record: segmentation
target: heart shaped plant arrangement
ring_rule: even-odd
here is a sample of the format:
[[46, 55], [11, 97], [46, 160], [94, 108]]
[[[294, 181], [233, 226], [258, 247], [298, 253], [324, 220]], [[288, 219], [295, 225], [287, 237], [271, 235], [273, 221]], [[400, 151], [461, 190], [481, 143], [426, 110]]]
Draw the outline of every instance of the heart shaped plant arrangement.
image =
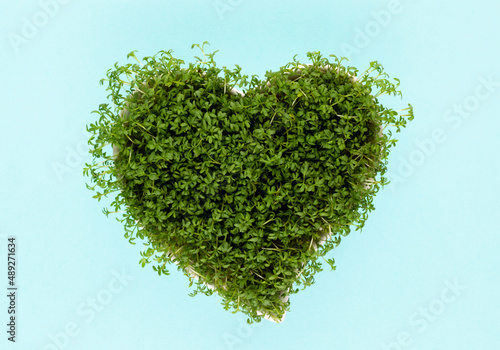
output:
[[141, 253], [143, 266], [154, 261], [153, 269], [160, 274], [168, 274], [167, 263], [175, 263], [195, 285], [192, 295], [218, 293], [226, 310], [240, 311], [247, 315], [250, 323], [264, 318], [280, 322], [290, 307], [289, 296], [314, 283], [314, 274], [322, 270], [321, 258], [335, 270], [334, 260], [323, 258], [354, 228], [360, 230], [373, 206], [373, 197], [387, 181], [384, 177], [389, 149], [396, 144], [391, 130], [399, 132], [413, 116], [412, 105], [400, 112], [384, 107], [377, 99], [383, 95], [399, 95], [399, 79], [392, 83], [380, 64], [374, 61], [361, 75], [356, 68], [342, 66], [342, 60], [332, 55], [325, 59], [319, 52], [308, 53], [309, 63], [303, 65], [295, 59], [275, 72], [267, 71], [264, 80], [243, 75], [239, 66], [231, 70], [215, 65], [214, 53], [205, 53], [204, 45], [197, 45], [203, 55], [187, 65], [169, 51], [139, 60], [133, 52], [128, 55], [138, 62], [108, 70], [107, 76], [110, 104], [101, 104], [97, 112], [99, 119], [88, 127], [93, 162], [83, 170], [94, 182], [88, 188], [97, 192], [94, 197], [100, 199], [114, 193], [115, 197], [104, 214], [122, 213], [117, 219], [125, 225], [125, 237], [132, 243], [138, 237], [147, 246]]

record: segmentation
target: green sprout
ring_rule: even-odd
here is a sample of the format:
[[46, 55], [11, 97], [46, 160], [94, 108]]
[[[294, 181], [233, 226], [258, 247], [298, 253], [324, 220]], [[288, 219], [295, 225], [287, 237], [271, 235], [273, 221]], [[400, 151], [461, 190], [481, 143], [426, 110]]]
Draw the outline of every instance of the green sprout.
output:
[[189, 277], [189, 286], [196, 285], [190, 295], [219, 293], [224, 309], [248, 315], [248, 322], [260, 322], [264, 316], [279, 323], [290, 308], [289, 296], [314, 283], [314, 275], [322, 270], [321, 258], [335, 271], [335, 260], [324, 258], [352, 229], [361, 230], [370, 211], [374, 210], [373, 197], [388, 182], [385, 176], [389, 151], [396, 143], [391, 134], [400, 131], [413, 116], [412, 106], [400, 111], [384, 107], [378, 99], [385, 95], [401, 97], [398, 78], [391, 82], [379, 62], [372, 62], [367, 70], [361, 73], [355, 68], [342, 65], [345, 58], [325, 57], [318, 52], [308, 53], [309, 63], [301, 63], [296, 58], [276, 71], [267, 71], [264, 80], [243, 75], [239, 66], [232, 69], [217, 67], [213, 53], [205, 52], [206, 43], [193, 45], [203, 54], [190, 63], [174, 57], [171, 51], [161, 51], [154, 56], [138, 59], [134, 51], [127, 56], [134, 62], [122, 66], [115, 64], [100, 84], [107, 84], [108, 101], [96, 109], [97, 119], [87, 126], [93, 162], [85, 166], [84, 175], [91, 177], [92, 185], [87, 185], [98, 201], [110, 195], [114, 197], [109, 208], [102, 209], [105, 215], [116, 214], [130, 243], [141, 239], [145, 247], [139, 263], [144, 267], [149, 263], [159, 275], [169, 275], [167, 265], [173, 263]]

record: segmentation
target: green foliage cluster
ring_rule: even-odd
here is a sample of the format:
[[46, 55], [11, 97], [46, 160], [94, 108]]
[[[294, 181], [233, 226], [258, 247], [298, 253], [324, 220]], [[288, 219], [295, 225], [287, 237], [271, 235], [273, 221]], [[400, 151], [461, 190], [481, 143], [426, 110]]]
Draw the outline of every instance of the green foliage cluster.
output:
[[[342, 236], [349, 235], [352, 226], [360, 230], [373, 206], [372, 198], [387, 181], [384, 177], [389, 149], [397, 142], [387, 127], [398, 131], [414, 116], [411, 105], [402, 113], [385, 107], [377, 99], [384, 94], [400, 96], [398, 79], [392, 84], [380, 63], [372, 62], [367, 70], [360, 74], [356, 68], [342, 66], [343, 60], [331, 55], [329, 59], [316, 52], [308, 53], [309, 64], [302, 64], [295, 58], [277, 71], [268, 71], [264, 82], [256, 76], [243, 75], [239, 66], [232, 69], [216, 66], [213, 53], [205, 53], [204, 45], [196, 45], [204, 55], [189, 65], [165, 51], [139, 60], [133, 52], [128, 55], [136, 62], [111, 68], [101, 83], [107, 82], [110, 103], [99, 105], [98, 120], [88, 126], [93, 164], [87, 164], [84, 173], [92, 178], [93, 186], [87, 185], [98, 199], [113, 193], [112, 211], [104, 209], [105, 214], [122, 213], [117, 219], [125, 225], [125, 236], [132, 243], [137, 238], [146, 241], [140, 264], [152, 263], [159, 275], [168, 274], [167, 264], [174, 261], [196, 286], [191, 295], [219, 293], [225, 308], [246, 313], [249, 322], [258, 321], [265, 315], [279, 322], [290, 306], [288, 296], [314, 283], [314, 274], [322, 270], [320, 258], [339, 244]], [[334, 269], [334, 260], [322, 258]], [[243, 89], [245, 95], [234, 92], [236, 87]]]

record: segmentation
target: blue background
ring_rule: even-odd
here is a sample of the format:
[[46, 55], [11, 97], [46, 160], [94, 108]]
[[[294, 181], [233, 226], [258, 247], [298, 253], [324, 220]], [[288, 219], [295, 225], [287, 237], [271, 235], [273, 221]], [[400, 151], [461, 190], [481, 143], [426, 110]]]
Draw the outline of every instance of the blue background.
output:
[[[498, 107], [500, 89], [498, 3], [493, 1], [366, 1], [266, 1], [262, 0], [156, 1], [2, 1], [0, 8], [0, 67], [1, 135], [0, 286], [6, 286], [6, 237], [15, 236], [18, 242], [18, 331], [16, 345], [7, 341], [6, 326], [0, 327], [0, 349], [64, 349], [364, 349], [500, 349], [499, 257], [500, 237], [498, 228], [500, 155]], [[85, 127], [96, 116], [89, 113], [106, 100], [107, 93], [98, 82], [115, 62], [125, 63], [127, 53], [137, 49], [139, 58], [172, 48], [176, 56], [189, 61], [196, 52], [189, 46], [208, 40], [220, 66], [242, 65], [245, 74], [263, 74], [290, 61], [295, 54], [304, 61], [307, 50], [349, 57], [349, 64], [363, 70], [375, 59], [383, 64], [388, 74], [401, 79], [404, 99], [387, 100], [393, 107], [413, 103], [416, 117], [398, 137], [399, 141], [389, 158], [390, 184], [376, 196], [375, 207], [362, 232], [353, 232], [328, 256], [336, 258], [337, 271], [317, 274], [316, 284], [292, 297], [291, 311], [281, 325], [267, 321], [251, 326], [244, 325], [245, 317], [224, 311], [217, 296], [190, 298], [187, 278], [171, 267], [172, 276], [159, 277], [149, 266], [143, 269], [139, 264], [141, 245], [130, 245], [124, 237], [121, 223], [100, 213], [103, 207], [85, 187], [84, 162], [90, 162]], [[0, 324], [7, 323], [7, 297], [0, 298]]]

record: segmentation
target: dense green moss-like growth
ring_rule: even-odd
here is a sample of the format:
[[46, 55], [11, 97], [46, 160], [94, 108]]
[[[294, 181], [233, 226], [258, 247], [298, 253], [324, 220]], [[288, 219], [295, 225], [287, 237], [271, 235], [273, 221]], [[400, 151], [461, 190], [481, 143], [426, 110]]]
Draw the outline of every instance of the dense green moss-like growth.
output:
[[[377, 98], [383, 94], [402, 95], [398, 90], [399, 82], [391, 83], [380, 64], [374, 61], [362, 75], [355, 68], [342, 66], [342, 60], [330, 55], [330, 60], [317, 53], [308, 53], [310, 61], [304, 65], [295, 59], [276, 72], [267, 72], [265, 81], [243, 75], [239, 66], [232, 70], [215, 65], [214, 53], [206, 54], [203, 46], [194, 45], [201, 49], [203, 56], [188, 64], [164, 51], [139, 61], [134, 53], [128, 54], [138, 63], [113, 67], [107, 75], [110, 104], [102, 104], [96, 112], [100, 118], [88, 127], [94, 161], [83, 170], [93, 181], [92, 191], [101, 188], [94, 198], [115, 194], [112, 212], [121, 212], [127, 238], [133, 243], [135, 238], [145, 239], [147, 247], [141, 254], [142, 266], [154, 261], [154, 269], [160, 274], [168, 274], [167, 264], [174, 261], [196, 286], [193, 295], [200, 292], [209, 295], [216, 291], [222, 298], [225, 308], [245, 312], [250, 321], [260, 321], [264, 316], [279, 322], [290, 307], [288, 296], [314, 283], [314, 274], [322, 269], [319, 259], [340, 243], [341, 237], [349, 234], [352, 227], [362, 228], [369, 212], [374, 209], [372, 198], [387, 181], [384, 177], [389, 149], [396, 143], [389, 128], [399, 132], [414, 115], [411, 105], [401, 114], [382, 105]], [[244, 94], [235, 91], [236, 87], [243, 88]], [[335, 269], [333, 258], [328, 263]]]

